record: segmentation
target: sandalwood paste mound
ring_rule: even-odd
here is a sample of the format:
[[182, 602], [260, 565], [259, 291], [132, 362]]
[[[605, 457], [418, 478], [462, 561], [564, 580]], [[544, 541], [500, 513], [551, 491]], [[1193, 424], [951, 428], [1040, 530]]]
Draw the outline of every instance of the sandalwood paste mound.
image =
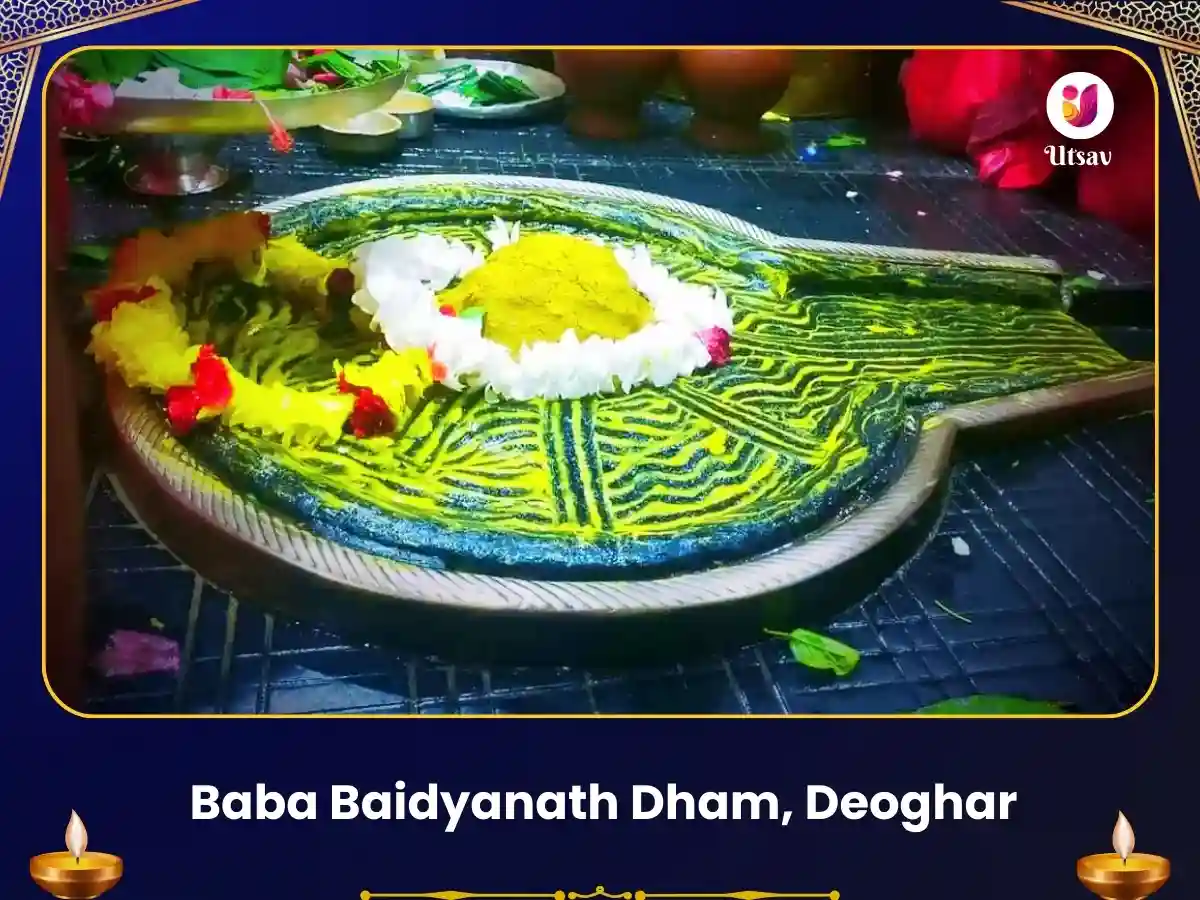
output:
[[618, 262], [610, 248], [570, 235], [544, 233], [523, 236], [513, 243], [494, 251], [482, 266], [467, 274], [460, 283], [438, 295], [439, 303], [459, 313], [475, 307], [484, 311], [484, 336], [516, 353], [525, 344], [556, 341], [569, 329], [582, 341], [593, 336], [618, 340], [633, 334], [652, 321], [653, 309], [649, 301], [632, 286], [629, 276]]

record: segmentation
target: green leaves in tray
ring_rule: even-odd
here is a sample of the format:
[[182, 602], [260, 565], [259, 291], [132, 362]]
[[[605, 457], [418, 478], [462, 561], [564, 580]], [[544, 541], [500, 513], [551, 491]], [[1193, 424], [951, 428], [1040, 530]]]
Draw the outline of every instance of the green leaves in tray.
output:
[[1005, 716], [1034, 715], [1062, 715], [1065, 711], [1061, 705], [1054, 703], [1000, 695], [973, 695], [965, 697], [948, 699], [917, 710], [918, 715]]
[[337, 76], [343, 80], [343, 86], [350, 87], [363, 86], [384, 77], [401, 73], [407, 68], [406, 63], [398, 59], [390, 59], [382, 56], [359, 60], [342, 51], [330, 50], [324, 53], [313, 55], [302, 60], [305, 69], [310, 75], [326, 72]]
[[436, 73], [437, 77], [428, 77], [424, 82], [414, 86], [416, 90], [428, 96], [452, 91], [471, 100], [473, 105], [482, 106], [519, 103], [538, 99], [538, 95], [518, 77], [489, 70], [480, 70], [468, 63], [444, 68]]
[[853, 648], [826, 636], [803, 629], [796, 629], [789, 632], [766, 630], [767, 635], [787, 640], [791, 653], [798, 663], [812, 669], [831, 672], [838, 676], [848, 675], [856, 668], [860, 660], [860, 653]]

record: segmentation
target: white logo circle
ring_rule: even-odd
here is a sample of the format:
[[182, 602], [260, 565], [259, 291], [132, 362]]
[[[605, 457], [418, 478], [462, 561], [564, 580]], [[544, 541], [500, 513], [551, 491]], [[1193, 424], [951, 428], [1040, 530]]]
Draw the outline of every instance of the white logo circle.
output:
[[1115, 109], [1114, 99], [1111, 90], [1103, 80], [1088, 72], [1075, 72], [1063, 76], [1054, 83], [1046, 97], [1046, 111], [1048, 119], [1057, 132], [1068, 138], [1082, 140], [1093, 138], [1102, 133], [1111, 122]]

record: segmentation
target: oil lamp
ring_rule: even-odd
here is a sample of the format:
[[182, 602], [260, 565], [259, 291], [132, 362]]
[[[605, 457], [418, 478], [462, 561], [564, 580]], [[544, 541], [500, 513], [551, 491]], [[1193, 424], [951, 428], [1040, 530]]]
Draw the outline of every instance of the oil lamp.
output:
[[121, 879], [123, 872], [123, 861], [115, 855], [87, 850], [87, 831], [77, 813], [72, 810], [65, 836], [67, 850], [43, 854], [30, 859], [30, 875], [39, 887], [60, 900], [92, 900], [114, 887]]
[[1119, 812], [1113, 835], [1114, 853], [1096, 854], [1079, 859], [1077, 863], [1077, 876], [1083, 885], [1102, 900], [1143, 900], [1161, 888], [1169, 878], [1170, 872], [1169, 860], [1159, 856], [1133, 852], [1135, 837], [1132, 827], [1124, 814]]

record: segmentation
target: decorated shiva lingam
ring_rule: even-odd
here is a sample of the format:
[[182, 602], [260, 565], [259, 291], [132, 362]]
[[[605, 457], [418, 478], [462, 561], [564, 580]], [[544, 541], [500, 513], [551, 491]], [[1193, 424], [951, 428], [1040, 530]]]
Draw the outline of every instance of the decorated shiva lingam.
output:
[[41, 854], [30, 859], [30, 876], [40, 888], [60, 900], [91, 900], [102, 895], [118, 884], [123, 874], [123, 860], [111, 854], [87, 850], [88, 836], [85, 826], [76, 812], [72, 810], [65, 836], [67, 850]]
[[1170, 862], [1163, 857], [1144, 853], [1134, 853], [1135, 837], [1132, 827], [1123, 813], [1119, 813], [1113, 833], [1113, 853], [1096, 854], [1080, 858], [1077, 863], [1077, 877], [1088, 890], [1103, 900], [1143, 900], [1160, 889], [1168, 880], [1170, 873]]
[[292, 150], [292, 130], [348, 120], [383, 105], [405, 85], [407, 62], [384, 55], [359, 60], [338, 50], [304, 51], [270, 50], [174, 51], [128, 50], [91, 50], [72, 55], [52, 77], [66, 127], [76, 132], [114, 136], [129, 155], [123, 181], [135, 192], [155, 196], [181, 196], [210, 192], [226, 184], [231, 173], [217, 161], [219, 152], [231, 135], [269, 133], [272, 148], [281, 153]]

